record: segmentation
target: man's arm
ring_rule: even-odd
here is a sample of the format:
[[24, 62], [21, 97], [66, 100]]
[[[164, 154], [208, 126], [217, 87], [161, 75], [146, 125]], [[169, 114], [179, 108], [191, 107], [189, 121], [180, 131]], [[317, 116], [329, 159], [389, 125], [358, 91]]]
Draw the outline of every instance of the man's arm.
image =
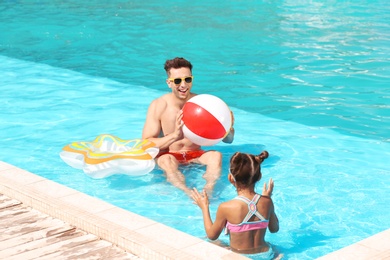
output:
[[183, 125], [181, 118], [182, 118], [182, 113], [179, 113], [176, 119], [176, 124], [175, 131], [164, 136], [160, 138], [160, 134], [162, 130], [161, 121], [161, 114], [164, 109], [164, 105], [162, 101], [157, 99], [153, 101], [149, 107], [146, 118], [144, 126], [142, 135], [142, 139], [147, 139], [155, 143], [160, 150], [164, 150], [168, 148], [171, 144], [179, 139], [181, 134], [181, 129]]

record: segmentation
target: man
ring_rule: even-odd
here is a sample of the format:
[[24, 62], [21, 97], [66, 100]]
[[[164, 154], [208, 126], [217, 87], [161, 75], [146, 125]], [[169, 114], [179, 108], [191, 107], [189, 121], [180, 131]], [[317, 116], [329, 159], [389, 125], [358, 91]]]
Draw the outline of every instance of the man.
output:
[[[142, 139], [148, 139], [154, 142], [160, 150], [160, 152], [156, 160], [157, 164], [165, 173], [168, 181], [185, 192], [190, 196], [191, 190], [185, 185], [185, 176], [178, 170], [179, 164], [198, 163], [206, 166], [206, 171], [203, 176], [206, 181], [204, 189], [207, 193], [211, 194], [213, 188], [221, 173], [222, 154], [217, 151], [203, 151], [199, 145], [195, 144], [188, 139], [184, 137], [182, 129], [183, 125], [182, 116], [183, 118], [182, 109], [185, 103], [196, 94], [191, 92], [193, 76], [192, 73], [192, 64], [187, 60], [183, 58], [176, 58], [166, 61], [164, 68], [167, 74], [168, 78], [166, 82], [172, 93], [166, 94], [152, 101], [148, 109], [142, 135]], [[230, 131], [227, 136], [222, 140], [226, 143], [232, 143], [234, 138], [234, 128], [231, 127]], [[232, 113], [232, 126], [234, 119]]]

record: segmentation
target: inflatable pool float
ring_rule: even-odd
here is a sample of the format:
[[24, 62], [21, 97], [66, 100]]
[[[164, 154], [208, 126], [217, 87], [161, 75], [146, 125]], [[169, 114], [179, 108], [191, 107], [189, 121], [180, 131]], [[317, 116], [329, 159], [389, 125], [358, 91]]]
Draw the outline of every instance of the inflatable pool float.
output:
[[154, 143], [146, 139], [123, 140], [115, 136], [107, 134], [103, 134], [96, 137], [95, 141], [89, 142], [84, 141], [78, 142], [73, 142], [65, 146], [60, 153], [61, 159], [70, 166], [77, 169], [82, 169], [88, 175], [93, 178], [104, 178], [116, 174], [125, 174], [133, 176], [137, 176], [146, 174], [153, 170], [155, 166], [154, 158], [158, 155], [159, 150]]

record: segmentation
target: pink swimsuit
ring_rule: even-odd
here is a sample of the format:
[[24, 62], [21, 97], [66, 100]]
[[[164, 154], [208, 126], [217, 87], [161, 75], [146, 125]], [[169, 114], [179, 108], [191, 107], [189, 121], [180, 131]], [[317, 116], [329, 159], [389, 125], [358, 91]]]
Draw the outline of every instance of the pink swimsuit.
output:
[[[256, 205], [259, 200], [261, 196], [261, 195], [257, 194], [252, 198], [254, 199], [250, 200], [245, 197], [241, 196], [236, 196], [238, 197], [234, 198], [245, 202], [248, 206], [248, 213], [240, 224], [232, 224], [228, 222], [227, 221], [225, 233], [230, 232], [243, 232], [252, 230], [263, 229], [267, 228], [269, 223], [269, 220], [265, 219], [257, 210], [257, 206]], [[258, 221], [248, 222], [249, 220], [253, 215], [256, 215], [260, 220]]]

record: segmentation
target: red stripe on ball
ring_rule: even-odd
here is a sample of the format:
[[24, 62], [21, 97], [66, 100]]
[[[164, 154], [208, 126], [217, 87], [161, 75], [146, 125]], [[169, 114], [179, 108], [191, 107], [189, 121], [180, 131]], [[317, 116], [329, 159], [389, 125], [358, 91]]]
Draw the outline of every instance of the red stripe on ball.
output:
[[215, 118], [212, 114], [202, 107], [196, 104], [191, 102], [187, 102], [183, 108], [183, 121], [187, 128], [197, 135], [207, 139], [219, 139], [225, 137], [226, 131], [224, 127], [217, 118]]

